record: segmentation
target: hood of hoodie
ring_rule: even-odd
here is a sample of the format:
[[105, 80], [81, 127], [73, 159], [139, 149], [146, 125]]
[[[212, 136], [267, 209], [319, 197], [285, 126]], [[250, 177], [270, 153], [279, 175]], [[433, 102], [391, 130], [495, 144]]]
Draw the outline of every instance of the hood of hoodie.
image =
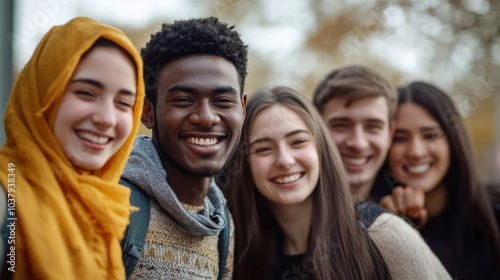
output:
[[167, 174], [161, 162], [159, 154], [150, 137], [146, 136], [138, 136], [135, 141], [132, 151], [122, 176], [137, 186], [149, 196], [157, 201], [161, 208], [176, 222], [182, 227], [194, 235], [208, 235], [215, 236], [224, 228], [227, 222], [223, 212], [226, 205], [226, 201], [222, 192], [213, 180], [204, 201], [204, 207], [197, 212], [193, 212], [187, 211], [177, 197], [174, 191], [167, 182]]

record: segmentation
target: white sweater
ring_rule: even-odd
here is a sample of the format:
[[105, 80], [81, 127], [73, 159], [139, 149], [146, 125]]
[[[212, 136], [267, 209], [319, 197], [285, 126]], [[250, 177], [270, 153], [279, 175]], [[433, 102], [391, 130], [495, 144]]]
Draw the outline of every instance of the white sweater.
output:
[[419, 232], [398, 216], [388, 213], [382, 213], [372, 224], [367, 231], [383, 257], [394, 280], [426, 279], [452, 279], [446, 270], [440, 261], [434, 254], [422, 238]]

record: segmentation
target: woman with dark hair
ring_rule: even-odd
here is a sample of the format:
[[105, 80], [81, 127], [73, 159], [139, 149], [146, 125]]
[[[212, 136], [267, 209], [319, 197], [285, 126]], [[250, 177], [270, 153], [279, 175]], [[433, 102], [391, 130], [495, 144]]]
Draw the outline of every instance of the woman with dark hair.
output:
[[[428, 222], [421, 229], [421, 233], [433, 251], [438, 256], [452, 276], [461, 279], [500, 279], [500, 240], [498, 226], [496, 222], [491, 201], [488, 197], [486, 189], [480, 184], [474, 165], [473, 153], [468, 135], [461, 116], [449, 96], [433, 85], [421, 82], [415, 82], [399, 90], [399, 105], [396, 118], [396, 130], [388, 157], [388, 167], [399, 183], [423, 190], [425, 194], [425, 209], [428, 215]], [[387, 207], [397, 212], [397, 207], [393, 204]]]
[[[8, 210], [7, 214], [8, 228], [2, 219], [2, 238], [7, 238], [5, 249], [6, 260], [1, 264], [4, 270], [1, 279], [123, 279], [125, 275], [119, 242], [128, 223], [131, 210], [129, 189], [117, 183], [131, 151], [140, 121], [144, 96], [144, 87], [142, 75], [142, 60], [136, 48], [123, 32], [115, 28], [87, 18], [75, 18], [67, 23], [50, 29], [38, 45], [32, 57], [20, 73], [13, 88], [5, 113], [6, 141], [0, 150], [0, 192], [6, 191]], [[4, 198], [0, 203], [0, 210], [6, 210]]]
[[286, 87], [264, 88], [250, 96], [247, 108], [247, 116], [243, 125], [240, 152], [235, 154], [235, 166], [230, 174], [228, 187], [230, 208], [234, 218], [236, 230], [235, 265], [234, 279], [291, 279], [295, 277], [302, 279], [449, 279], [447, 272], [415, 230], [398, 217], [384, 212], [370, 225], [363, 224], [356, 216], [354, 209], [354, 200], [349, 191], [349, 187], [339, 154], [331, 140], [323, 120], [314, 107], [296, 90]]

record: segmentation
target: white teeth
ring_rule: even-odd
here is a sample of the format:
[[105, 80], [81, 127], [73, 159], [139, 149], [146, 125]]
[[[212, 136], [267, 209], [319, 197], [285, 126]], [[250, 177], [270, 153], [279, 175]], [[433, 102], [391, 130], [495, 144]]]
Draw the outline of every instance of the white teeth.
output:
[[284, 184], [285, 183], [289, 183], [298, 180], [300, 177], [301, 176], [300, 173], [295, 173], [297, 174], [290, 175], [288, 176], [275, 179], [276, 182]]
[[419, 174], [426, 172], [430, 167], [430, 165], [428, 164], [424, 164], [422, 165], [415, 166], [413, 167], [409, 167], [408, 169], [410, 173]]
[[366, 163], [367, 162], [367, 158], [366, 157], [360, 158], [348, 158], [344, 157], [344, 162], [351, 165], [362, 165]]
[[216, 144], [219, 142], [219, 138], [201, 138], [190, 137], [186, 138], [186, 141], [190, 143], [202, 146], [211, 146]]
[[84, 139], [90, 142], [98, 144], [106, 144], [109, 140], [109, 138], [104, 136], [98, 136], [94, 134], [87, 132], [77, 132], [77, 134], [79, 137]]

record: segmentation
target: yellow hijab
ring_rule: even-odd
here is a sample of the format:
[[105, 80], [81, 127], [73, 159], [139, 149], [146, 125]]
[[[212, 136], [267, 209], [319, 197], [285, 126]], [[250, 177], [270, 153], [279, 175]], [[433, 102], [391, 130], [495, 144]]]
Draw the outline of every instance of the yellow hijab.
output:
[[[125, 275], [119, 241], [128, 222], [131, 208], [129, 201], [130, 190], [117, 184], [131, 150], [138, 129], [144, 96], [144, 87], [142, 75], [142, 61], [137, 50], [123, 32], [113, 27], [96, 22], [88, 18], [76, 18], [63, 25], [53, 27], [44, 37], [37, 47], [33, 55], [16, 80], [5, 114], [5, 126], [7, 139], [0, 151], [0, 182], [7, 192], [15, 195], [15, 213], [16, 217], [15, 244], [6, 244], [8, 254], [11, 246], [15, 246], [15, 279], [124, 279]], [[68, 160], [53, 133], [52, 126], [65, 89], [83, 54], [102, 36], [120, 46], [131, 55], [137, 67], [137, 96], [133, 111], [134, 127], [125, 143], [101, 169], [89, 172], [75, 170]], [[9, 162], [14, 164], [15, 183], [7, 179], [13, 177], [8, 169]]]

